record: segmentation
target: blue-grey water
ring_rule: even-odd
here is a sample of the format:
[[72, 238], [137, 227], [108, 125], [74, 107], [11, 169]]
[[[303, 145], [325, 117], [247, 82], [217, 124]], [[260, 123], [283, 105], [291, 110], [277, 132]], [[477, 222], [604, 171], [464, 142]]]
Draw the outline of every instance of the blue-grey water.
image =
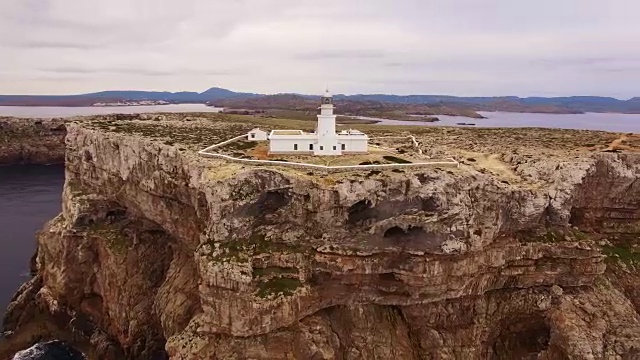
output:
[[415, 125], [438, 126], [463, 126], [470, 127], [470, 125], [459, 125], [459, 123], [474, 124], [473, 127], [534, 127], [591, 130], [632, 133], [640, 133], [640, 114], [587, 113], [583, 114], [549, 114], [527, 113], [489, 112], [478, 112], [487, 119], [476, 119], [464, 117], [437, 115], [439, 122], [401, 121], [381, 119], [380, 125]]
[[212, 107], [201, 104], [170, 104], [166, 105], [138, 106], [89, 107], [40, 107], [18, 106], [0, 106], [0, 116], [9, 116], [30, 118], [31, 117], [40, 117], [44, 118], [80, 116], [114, 114], [112, 113], [126, 114], [164, 112], [220, 112], [221, 108]]
[[61, 341], [50, 341], [36, 344], [30, 348], [17, 353], [12, 360], [84, 360], [87, 358], [80, 351], [72, 347], [68, 343]]
[[15, 292], [29, 277], [30, 260], [36, 249], [35, 233], [43, 227], [44, 223], [57, 215], [61, 210], [61, 194], [64, 181], [64, 167], [60, 165], [11, 165], [9, 166], [0, 166], [0, 313], [0, 319], [4, 316], [7, 306]]
[[[359, 118], [380, 120], [380, 125], [415, 125], [438, 126], [470, 126], [458, 124], [460, 123], [474, 124], [475, 127], [534, 127], [597, 130], [619, 132], [640, 132], [640, 114], [587, 113], [583, 114], [549, 114], [494, 112], [479, 112], [488, 119], [477, 119], [462, 117], [439, 115], [440, 122], [399, 121], [386, 119], [359, 117]], [[0, 116], [33, 117], [61, 117], [99, 115], [118, 113], [125, 113], [129, 114], [138, 113], [165, 112], [218, 112], [222, 109], [199, 104], [175, 104], [173, 105], [138, 106], [108, 107], [22, 107], [0, 106]], [[338, 107], [337, 113], [341, 112]]]

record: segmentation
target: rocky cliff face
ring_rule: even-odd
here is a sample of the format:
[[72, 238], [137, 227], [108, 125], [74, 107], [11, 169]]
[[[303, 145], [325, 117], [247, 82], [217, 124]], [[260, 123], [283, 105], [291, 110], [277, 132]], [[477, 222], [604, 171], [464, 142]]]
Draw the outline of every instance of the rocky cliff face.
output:
[[[417, 169], [408, 171], [326, 174], [279, 168], [258, 168], [197, 157], [188, 144], [162, 142], [145, 135], [119, 132], [113, 124], [100, 128], [70, 123], [68, 130], [63, 212], [41, 231], [33, 280], [23, 286], [5, 317], [5, 328], [17, 340], [45, 315], [60, 327], [71, 329], [75, 342], [90, 344], [99, 358], [108, 359], [310, 359], [640, 359], [640, 287], [635, 270], [640, 256], [634, 251], [640, 231], [640, 158], [637, 154], [580, 152], [570, 157], [537, 159], [512, 151], [502, 155], [500, 165], [509, 170], [509, 181], [489, 171], [479, 171], [476, 159], [457, 169]], [[38, 330], [37, 335], [47, 337], [47, 331]]]
[[64, 150], [65, 152], [64, 140], [66, 133], [64, 122], [62, 119], [25, 119], [0, 117], [0, 165], [15, 164], [45, 164], [62, 163], [64, 160]]

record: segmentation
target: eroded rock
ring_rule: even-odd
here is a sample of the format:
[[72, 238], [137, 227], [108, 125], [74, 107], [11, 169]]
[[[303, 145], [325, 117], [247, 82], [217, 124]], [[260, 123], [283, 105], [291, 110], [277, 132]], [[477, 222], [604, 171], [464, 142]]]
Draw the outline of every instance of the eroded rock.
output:
[[[488, 359], [526, 358], [563, 359], [633, 358], [640, 347], [640, 318], [636, 310], [638, 286], [633, 280], [633, 261], [624, 267], [615, 255], [634, 244], [640, 222], [639, 155], [630, 154], [584, 154], [573, 162], [550, 158], [540, 162], [524, 161], [509, 175], [523, 177], [519, 186], [505, 184], [498, 177], [468, 168], [451, 170], [434, 168], [392, 173], [312, 176], [284, 168], [257, 168], [207, 159], [145, 136], [100, 130], [72, 123], [68, 128], [63, 214], [49, 223], [38, 239], [37, 281], [19, 292], [5, 322], [6, 330], [18, 333], [28, 322], [26, 302], [33, 297], [41, 310], [62, 315], [60, 321], [73, 324], [82, 338], [114, 357], [143, 360], [165, 355], [175, 359], [429, 359], [433, 358]], [[604, 233], [611, 248], [599, 245]]]

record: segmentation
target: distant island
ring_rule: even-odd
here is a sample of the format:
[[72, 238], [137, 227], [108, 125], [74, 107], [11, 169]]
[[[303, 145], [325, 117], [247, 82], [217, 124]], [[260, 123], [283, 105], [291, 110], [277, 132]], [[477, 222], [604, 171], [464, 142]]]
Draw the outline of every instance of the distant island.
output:
[[[437, 121], [437, 115], [461, 116], [482, 119], [481, 111], [563, 114], [578, 114], [589, 112], [631, 113], [636, 114], [640, 113], [640, 97], [624, 100], [607, 97], [583, 96], [561, 97], [531, 97], [523, 98], [514, 96], [498, 97], [462, 97], [439, 95], [419, 95], [360, 94], [356, 95], [336, 95], [335, 99], [343, 114], [350, 116], [376, 117], [403, 120]], [[315, 112], [314, 96], [302, 94], [281, 94], [271, 95], [237, 92], [222, 88], [214, 87], [202, 92], [115, 91], [106, 91], [86, 94], [53, 96], [47, 95], [0, 95], [0, 106], [53, 106], [74, 107], [97, 106], [128, 106], [197, 103], [220, 107], [271, 112], [288, 109], [299, 112]]]
[[144, 100], [140, 101], [127, 101], [105, 102], [101, 102], [93, 104], [92, 106], [101, 107], [108, 107], [129, 106], [147, 106], [166, 105], [171, 104], [167, 101], [161, 100], [153, 101], [155, 100]]

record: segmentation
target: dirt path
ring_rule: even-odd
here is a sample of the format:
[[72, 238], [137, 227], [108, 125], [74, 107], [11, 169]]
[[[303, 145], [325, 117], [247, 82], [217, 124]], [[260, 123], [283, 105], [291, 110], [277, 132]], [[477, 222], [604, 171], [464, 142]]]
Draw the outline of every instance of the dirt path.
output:
[[[523, 181], [511, 168], [508, 164], [504, 163], [500, 158], [500, 154], [492, 154], [468, 152], [464, 152], [464, 156], [466, 157], [468, 162], [472, 163], [474, 168], [479, 169], [484, 169], [489, 171], [500, 178], [501, 180], [505, 180], [510, 183], [515, 183]], [[471, 161], [468, 159], [473, 159], [476, 161]]]
[[[634, 142], [640, 144], [640, 135], [623, 135], [618, 138], [614, 140], [609, 144], [608, 148], [603, 151], [607, 151], [626, 150], [629, 151], [640, 151], [640, 147], [638, 145], [634, 146]], [[631, 143], [631, 145], [624, 144], [624, 142]]]

